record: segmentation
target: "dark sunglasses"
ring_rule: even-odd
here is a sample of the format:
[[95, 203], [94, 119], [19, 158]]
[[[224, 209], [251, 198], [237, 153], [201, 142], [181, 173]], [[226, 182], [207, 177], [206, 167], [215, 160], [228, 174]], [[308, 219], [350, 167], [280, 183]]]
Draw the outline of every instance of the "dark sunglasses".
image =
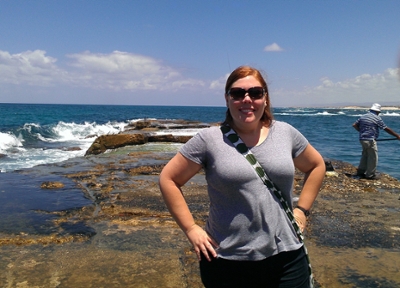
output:
[[246, 97], [245, 96], [247, 92], [249, 96], [252, 100], [260, 99], [263, 98], [265, 91], [262, 87], [253, 87], [246, 90], [242, 88], [232, 88], [228, 91], [228, 95], [230, 95], [233, 100], [238, 101], [242, 100]]

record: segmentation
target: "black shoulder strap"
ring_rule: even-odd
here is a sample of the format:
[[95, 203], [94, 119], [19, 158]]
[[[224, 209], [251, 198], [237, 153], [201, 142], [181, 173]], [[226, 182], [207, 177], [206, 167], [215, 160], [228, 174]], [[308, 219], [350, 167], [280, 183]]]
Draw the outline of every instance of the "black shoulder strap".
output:
[[303, 245], [307, 258], [309, 266], [311, 287], [313, 287], [313, 277], [309, 258], [307, 250], [304, 244], [304, 237], [295, 219], [293, 212], [287, 202], [284, 198], [280, 190], [269, 178], [265, 171], [245, 144], [237, 134], [230, 126], [226, 125], [222, 125], [220, 128], [222, 132], [232, 144], [236, 147], [237, 151], [245, 157], [255, 170], [257, 175], [258, 175], [271, 193], [273, 193], [280, 202], [286, 214], [293, 226], [295, 230], [299, 240]]

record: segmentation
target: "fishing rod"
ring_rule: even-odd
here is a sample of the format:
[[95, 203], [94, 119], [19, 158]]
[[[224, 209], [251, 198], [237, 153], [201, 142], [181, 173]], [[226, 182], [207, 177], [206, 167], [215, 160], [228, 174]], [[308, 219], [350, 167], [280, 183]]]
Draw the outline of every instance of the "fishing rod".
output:
[[398, 138], [385, 138], [381, 139], [377, 139], [376, 141], [385, 141], [398, 140]]

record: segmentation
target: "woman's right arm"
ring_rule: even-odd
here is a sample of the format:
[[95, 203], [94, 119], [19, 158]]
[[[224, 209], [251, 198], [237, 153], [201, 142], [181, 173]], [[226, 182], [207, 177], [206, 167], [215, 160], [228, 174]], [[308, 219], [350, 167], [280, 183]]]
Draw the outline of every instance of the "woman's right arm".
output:
[[196, 225], [192, 215], [182, 193], [181, 187], [198, 172], [199, 172], [202, 166], [184, 157], [181, 153], [177, 153], [164, 168], [160, 174], [159, 183], [161, 192], [168, 209], [179, 226], [186, 235], [193, 246], [196, 253], [200, 261], [200, 251], [204, 254], [208, 260], [210, 260], [209, 253], [215, 258], [217, 255], [214, 249], [217, 245], [200, 226]]

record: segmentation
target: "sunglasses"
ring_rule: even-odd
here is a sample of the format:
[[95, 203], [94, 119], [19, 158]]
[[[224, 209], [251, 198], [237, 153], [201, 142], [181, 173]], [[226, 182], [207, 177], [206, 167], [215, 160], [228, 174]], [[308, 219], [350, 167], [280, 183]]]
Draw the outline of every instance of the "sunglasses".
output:
[[231, 88], [228, 92], [227, 94], [231, 96], [231, 98], [235, 101], [240, 101], [244, 99], [247, 93], [252, 100], [255, 100], [263, 98], [265, 91], [262, 87], [253, 87], [246, 90], [242, 88]]

